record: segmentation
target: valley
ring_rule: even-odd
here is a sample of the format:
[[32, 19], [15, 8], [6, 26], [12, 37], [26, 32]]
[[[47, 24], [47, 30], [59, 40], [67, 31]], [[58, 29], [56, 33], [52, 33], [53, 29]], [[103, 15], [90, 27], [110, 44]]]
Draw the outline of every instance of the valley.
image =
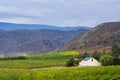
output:
[[[111, 23], [105, 23], [101, 24], [94, 28], [90, 30], [88, 29], [82, 29], [66, 31], [56, 30], [49, 30], [45, 29], [35, 30], [25, 30], [21, 29], [17, 30], [8, 30], [10, 31], [2, 30], [0, 32], [0, 54], [5, 56], [1, 56], [0, 61], [0, 79], [5, 80], [11, 80], [9, 79], [16, 80], [107, 80], [111, 79], [115, 80], [119, 80], [120, 76], [119, 74], [120, 66], [119, 67], [120, 61], [120, 50], [120, 46], [119, 42], [120, 36], [119, 37], [120, 29], [120, 23], [118, 22], [113, 22]], [[99, 61], [102, 66], [81, 66], [78, 62], [85, 60], [83, 59], [88, 58], [92, 57], [95, 59]]]
[[[112, 79], [119, 80], [120, 76], [119, 73], [120, 75], [119, 69], [120, 71], [120, 66], [107, 66], [89, 67], [82, 67], [78, 66], [72, 67], [66, 67], [66, 63], [70, 58], [74, 58], [78, 56], [78, 52], [74, 51], [68, 51], [64, 52], [52, 53], [42, 54], [38, 54], [27, 56], [26, 57], [21, 59], [20, 57], [18, 58], [14, 57], [6, 58], [0, 60], [0, 79], [5, 80], [39, 80], [61, 80], [65, 79], [72, 80], [84, 80], [88, 79], [97, 80], [101, 80]], [[85, 76], [87, 77], [84, 77]]]
[[0, 80], [120, 80], [120, 0], [0, 0]]
[[17, 55], [15, 56], [26, 55], [33, 54], [44, 53], [52, 51], [70, 41], [76, 37], [83, 34], [85, 32], [89, 30], [90, 29], [80, 28], [82, 29], [74, 30], [66, 31], [54, 30], [46, 29], [28, 30], [20, 29], [16, 30], [12, 30], [8, 31], [2, 30], [0, 32], [0, 54], [6, 56], [13, 56]]

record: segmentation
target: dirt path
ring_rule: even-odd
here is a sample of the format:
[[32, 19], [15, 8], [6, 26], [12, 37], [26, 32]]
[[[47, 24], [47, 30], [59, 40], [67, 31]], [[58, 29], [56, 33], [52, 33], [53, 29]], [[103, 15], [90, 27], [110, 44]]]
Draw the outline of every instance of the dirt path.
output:
[[12, 71], [21, 70], [48, 70], [61, 69], [74, 68], [81, 68], [79, 67], [68, 67], [60, 66], [58, 67], [52, 67], [40, 68], [27, 69], [16, 69], [4, 68], [0, 68], [0, 70], [11, 70], [9, 71], [14, 70]]

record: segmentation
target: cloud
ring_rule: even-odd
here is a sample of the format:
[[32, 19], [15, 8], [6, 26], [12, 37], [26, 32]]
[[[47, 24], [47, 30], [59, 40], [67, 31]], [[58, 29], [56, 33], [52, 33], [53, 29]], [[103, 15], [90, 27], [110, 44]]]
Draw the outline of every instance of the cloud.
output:
[[25, 24], [29, 23], [28, 24], [34, 21], [30, 20], [32, 19], [21, 17], [16, 17], [12, 18], [4, 18], [0, 19], [0, 22], [6, 22], [19, 23], [27, 23]]
[[4, 21], [18, 23], [27, 23], [48, 24], [62, 26], [66, 26], [71, 25], [69, 26], [77, 25], [94, 26], [95, 26], [100, 23], [108, 21], [119, 21], [120, 19], [120, 14], [119, 16], [120, 10], [120, 1], [118, 0], [10, 0], [12, 1], [6, 0], [1, 0], [0, 3], [0, 21]]
[[8, 7], [1, 7], [0, 5], [0, 13], [8, 14], [15, 15], [16, 17], [16, 15], [20, 16], [24, 16], [25, 18], [25, 16], [32, 17], [36, 17], [41, 18], [39, 17], [44, 17], [48, 14], [53, 12], [52, 11], [48, 9], [44, 8], [23, 8], [25, 9], [18, 7], [12, 7], [6, 8]]

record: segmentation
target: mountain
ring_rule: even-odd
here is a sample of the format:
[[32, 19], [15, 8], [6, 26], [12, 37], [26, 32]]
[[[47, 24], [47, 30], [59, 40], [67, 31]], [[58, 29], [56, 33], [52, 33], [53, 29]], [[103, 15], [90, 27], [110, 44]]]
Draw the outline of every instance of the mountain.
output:
[[78, 26], [74, 27], [76, 26], [70, 27], [60, 27], [48, 25], [32, 24], [18, 24], [10, 23], [0, 22], [0, 30], [12, 30], [21, 29], [32, 30], [43, 29], [54, 30], [67, 31], [75, 30], [82, 29], [90, 29], [90, 27], [80, 26]]
[[89, 30], [87, 29], [83, 29], [68, 31], [52, 30], [40, 29], [42, 30], [28, 30], [21, 29], [17, 30], [12, 30], [8, 31], [0, 30], [0, 54], [5, 55], [20, 55], [26, 53], [28, 54], [43, 53], [51, 51], [61, 46], [63, 46], [63, 45], [77, 36], [81, 35], [82, 34], [87, 31]]
[[102, 51], [106, 51], [110, 52], [111, 48], [112, 45], [115, 44], [119, 46], [120, 46], [120, 22], [106, 22], [108, 23], [103, 23], [97, 26], [89, 31], [85, 33], [81, 36], [69, 42], [63, 46], [57, 49], [58, 51], [71, 50], [79, 50], [81, 52], [92, 52], [96, 50], [101, 52]]

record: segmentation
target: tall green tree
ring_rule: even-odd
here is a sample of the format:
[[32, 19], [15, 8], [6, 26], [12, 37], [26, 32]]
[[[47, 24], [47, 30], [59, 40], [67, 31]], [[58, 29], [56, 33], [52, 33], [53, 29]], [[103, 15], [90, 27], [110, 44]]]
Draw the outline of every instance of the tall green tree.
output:
[[120, 53], [120, 47], [116, 46], [118, 45], [113, 45], [112, 48], [113, 61], [113, 64], [116, 65], [120, 65], [120, 57], [119, 59]]
[[95, 52], [91, 54], [92, 57], [98, 60], [100, 59], [100, 53], [97, 51], [93, 51]]
[[89, 53], [85, 52], [86, 53], [82, 54], [82, 59], [86, 57], [89, 57], [90, 56]]
[[103, 66], [106, 66], [113, 65], [113, 56], [106, 54], [104, 55], [103, 55], [100, 57], [100, 61]]
[[118, 46], [114, 44], [113, 46], [112, 44], [112, 53], [113, 57], [115, 55], [120, 55], [120, 47], [118, 47]]

